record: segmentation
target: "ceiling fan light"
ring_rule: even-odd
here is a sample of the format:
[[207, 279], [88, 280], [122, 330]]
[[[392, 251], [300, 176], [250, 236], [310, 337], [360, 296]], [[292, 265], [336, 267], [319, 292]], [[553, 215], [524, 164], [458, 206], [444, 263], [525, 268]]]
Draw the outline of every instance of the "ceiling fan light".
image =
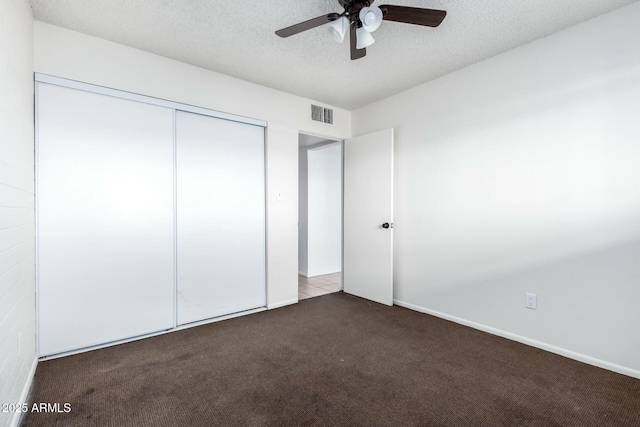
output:
[[357, 40], [356, 47], [358, 49], [363, 49], [372, 45], [375, 41], [372, 35], [363, 27], [356, 29], [356, 36]]
[[338, 43], [342, 43], [349, 27], [349, 20], [345, 17], [341, 17], [341, 18], [333, 22], [328, 28], [330, 34], [334, 40]]
[[359, 14], [359, 18], [362, 23], [364, 29], [369, 32], [373, 32], [379, 28], [382, 22], [383, 18], [383, 13], [379, 7], [374, 6], [372, 7], [364, 7], [360, 10]]

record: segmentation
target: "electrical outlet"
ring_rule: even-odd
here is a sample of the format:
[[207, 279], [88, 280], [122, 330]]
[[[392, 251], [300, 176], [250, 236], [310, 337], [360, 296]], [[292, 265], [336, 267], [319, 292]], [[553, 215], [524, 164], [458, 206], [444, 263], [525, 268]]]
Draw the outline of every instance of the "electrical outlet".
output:
[[535, 294], [530, 293], [526, 293], [525, 302], [525, 307], [531, 309], [537, 309], [537, 295]]

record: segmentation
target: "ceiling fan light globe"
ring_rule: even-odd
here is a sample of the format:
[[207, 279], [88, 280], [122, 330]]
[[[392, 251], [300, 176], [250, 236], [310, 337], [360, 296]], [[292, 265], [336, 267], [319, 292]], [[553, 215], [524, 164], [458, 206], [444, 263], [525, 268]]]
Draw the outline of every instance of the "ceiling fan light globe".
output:
[[363, 49], [372, 45], [375, 41], [372, 35], [363, 27], [357, 29], [356, 34], [357, 41], [356, 46], [357, 49]]
[[342, 43], [344, 40], [346, 34], [349, 27], [349, 22], [346, 17], [342, 17], [334, 22], [328, 27], [328, 30], [333, 39], [338, 43]]
[[359, 18], [362, 23], [365, 30], [369, 32], [373, 32], [379, 28], [382, 22], [383, 18], [383, 13], [379, 7], [374, 6], [372, 7], [364, 7], [360, 10], [359, 14]]

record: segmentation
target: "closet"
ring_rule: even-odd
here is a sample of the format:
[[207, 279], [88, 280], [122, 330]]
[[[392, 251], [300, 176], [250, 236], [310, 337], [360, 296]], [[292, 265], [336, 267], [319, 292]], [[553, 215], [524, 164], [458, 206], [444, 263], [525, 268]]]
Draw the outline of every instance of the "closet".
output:
[[176, 115], [177, 165], [177, 262], [178, 280], [177, 323], [183, 324], [249, 309], [265, 305], [265, 209], [263, 128], [211, 117], [178, 111]]
[[53, 77], [36, 74], [36, 180], [38, 353], [42, 357], [103, 345], [176, 328], [191, 323], [260, 308], [266, 306], [265, 235], [264, 122]]

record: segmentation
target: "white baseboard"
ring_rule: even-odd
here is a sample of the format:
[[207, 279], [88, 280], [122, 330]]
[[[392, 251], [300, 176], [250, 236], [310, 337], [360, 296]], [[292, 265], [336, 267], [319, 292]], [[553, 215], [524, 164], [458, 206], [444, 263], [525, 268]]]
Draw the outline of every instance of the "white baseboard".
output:
[[[28, 374], [27, 380], [22, 390], [18, 403], [28, 403], [29, 397], [31, 390], [38, 362], [38, 358], [34, 356], [34, 360]], [[23, 420], [23, 417], [26, 416], [26, 412], [14, 412], [9, 424], [10, 427], [17, 427], [21, 425]]]
[[299, 271], [298, 274], [299, 276], [310, 277], [307, 274], [307, 273]]
[[539, 341], [528, 338], [492, 327], [481, 324], [461, 318], [436, 311], [398, 300], [394, 300], [394, 304], [403, 307], [416, 311], [428, 314], [495, 335], [548, 351], [572, 359], [598, 367], [632, 377], [640, 379], [640, 371], [638, 370], [619, 365], [576, 352]]
[[285, 306], [294, 304], [298, 303], [298, 299], [296, 298], [297, 299], [292, 299], [279, 302], [273, 304], [269, 304], [267, 307], [268, 310], [279, 308]]

